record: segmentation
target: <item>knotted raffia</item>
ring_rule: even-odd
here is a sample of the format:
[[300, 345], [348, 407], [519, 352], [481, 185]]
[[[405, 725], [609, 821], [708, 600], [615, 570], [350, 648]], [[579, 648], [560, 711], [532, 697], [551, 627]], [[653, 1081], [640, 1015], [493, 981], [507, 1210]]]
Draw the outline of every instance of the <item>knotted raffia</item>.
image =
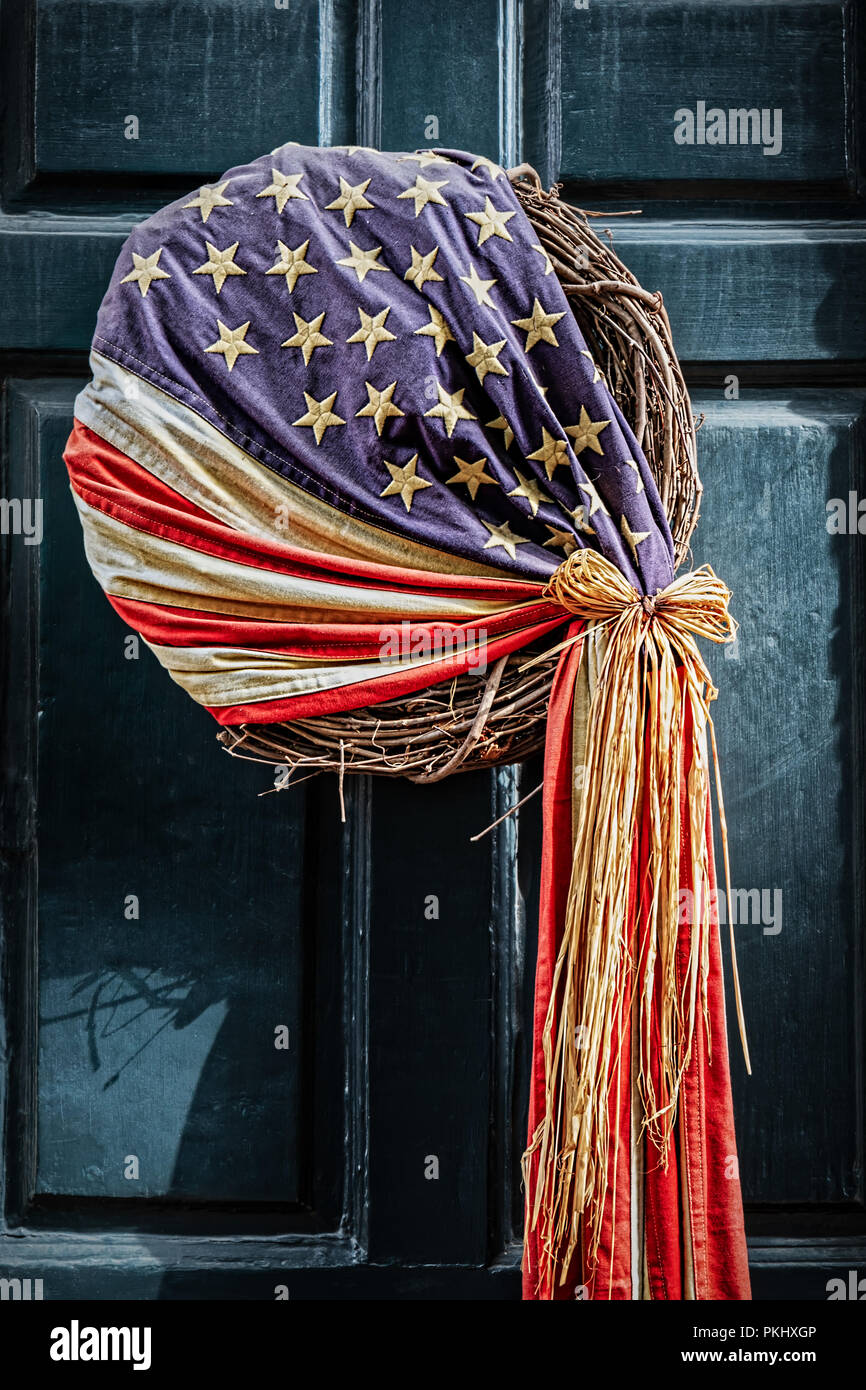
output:
[[[606, 632], [606, 650], [591, 705], [582, 793], [564, 928], [543, 1035], [546, 1087], [546, 1111], [523, 1158], [528, 1227], [540, 1231], [539, 1289], [551, 1295], [557, 1281], [564, 1283], [580, 1240], [590, 1266], [598, 1253], [608, 1173], [610, 1091], [619, 1074], [619, 1030], [637, 994], [636, 1025], [639, 1031], [639, 1088], [644, 1124], [666, 1163], [683, 1075], [690, 1061], [694, 1030], [702, 1013], [709, 1045], [708, 982], [712, 871], [705, 830], [709, 803], [708, 726], [716, 762], [716, 746], [708, 706], [717, 694], [694, 637], [723, 643], [733, 639], [737, 627], [728, 612], [729, 591], [708, 565], [684, 574], [651, 598], [639, 594], [614, 565], [593, 550], [574, 551], [552, 576], [545, 593], [564, 608]], [[693, 911], [687, 971], [678, 970], [677, 951], [680, 934], [681, 843], [680, 780], [682, 766], [690, 766], [688, 796]], [[642, 866], [637, 935], [626, 935], [633, 850], [644, 815], [648, 829], [648, 861]], [[717, 763], [716, 776], [728, 898], [728, 921], [732, 923], [726, 834]], [[749, 1062], [734, 956], [736, 1007], [745, 1057]], [[534, 1191], [531, 1182], [534, 1154], [539, 1155]]]

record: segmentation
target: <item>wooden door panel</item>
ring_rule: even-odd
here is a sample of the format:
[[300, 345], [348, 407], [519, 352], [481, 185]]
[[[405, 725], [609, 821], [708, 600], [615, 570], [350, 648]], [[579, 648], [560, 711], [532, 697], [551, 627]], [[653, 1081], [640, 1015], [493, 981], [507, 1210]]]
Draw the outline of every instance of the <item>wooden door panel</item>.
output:
[[[341, 43], [341, 22], [351, 23], [352, 6], [340, 0], [323, 7], [317, 0], [293, 0], [287, 6], [235, 0], [75, 0], [20, 0], [17, 37], [27, 51], [15, 69], [19, 87], [27, 80], [27, 58], [37, 74], [29, 114], [29, 167], [16, 192], [34, 182], [61, 176], [86, 201], [88, 179], [94, 175], [214, 174], [294, 138], [303, 143], [318, 142], [321, 75], [328, 72], [335, 116], [346, 84], [339, 68], [348, 48]], [[26, 103], [27, 93], [19, 90], [19, 100]]]
[[785, 220], [768, 223], [754, 220], [692, 223], [656, 219], [649, 208], [643, 217], [610, 221], [616, 250], [645, 287], [661, 291], [671, 320], [677, 352], [683, 362], [792, 362], [845, 360], [862, 361], [866, 353], [863, 323], [866, 318], [866, 232], [861, 224], [840, 221], [806, 224]]
[[[305, 1056], [310, 1049], [303, 998], [312, 988], [305, 957], [305, 792], [281, 799], [257, 794], [269, 786], [269, 771], [226, 758], [207, 716], [171, 685], [145, 644], [129, 634], [98, 592], [84, 555], [79, 524], [61, 458], [78, 382], [13, 382], [10, 389], [11, 496], [36, 495], [43, 503], [44, 544], [24, 552], [36, 574], [29, 616], [36, 670], [17, 672], [39, 702], [33, 750], [38, 877], [38, 1103], [34, 1195], [310, 1203], [306, 1182], [310, 1129], [302, 1115]], [[285, 1029], [287, 1046], [276, 1047], [276, 1029]], [[34, 717], [34, 706], [17, 711], [23, 720]]]
[[863, 492], [862, 450], [866, 395], [854, 392], [802, 390], [794, 392], [743, 392], [738, 401], [700, 394], [694, 404], [707, 415], [700, 436], [705, 503], [695, 546], [696, 560], [709, 560], [733, 590], [733, 610], [741, 625], [736, 646], [709, 658], [721, 692], [715, 711], [723, 770], [734, 888], [762, 891], [761, 902], [741, 900], [736, 932], [754, 1073], [746, 1078], [733, 1032], [731, 1042], [742, 1181], [747, 1202], [829, 1209], [848, 1205], [863, 1214], [863, 1136], [857, 1119], [864, 1078], [861, 1038], [863, 908], [856, 867], [863, 859], [861, 655], [865, 638], [862, 537], [827, 533], [827, 501]]
[[490, 989], [491, 895], [489, 846], [469, 839], [492, 822], [490, 774], [478, 771], [427, 787], [381, 781], [374, 785], [372, 803], [370, 930], [370, 1029], [371, 1257], [404, 1261], [482, 1264], [487, 1252], [487, 1139], [490, 1111], [490, 1045], [493, 1002]]
[[[11, 216], [0, 212], [0, 282], [4, 287], [4, 312], [0, 319], [0, 348], [13, 354], [35, 351], [88, 353], [93, 334], [96, 315], [124, 240], [132, 229], [133, 219], [59, 218], [47, 220], [35, 214]], [[82, 356], [78, 369], [86, 374], [86, 358]]]
[[468, 149], [495, 159], [499, 158], [501, 93], [500, 84], [502, 30], [499, 0], [474, 0], [472, 6], [412, 6], [400, 0], [379, 0], [374, 42], [380, 50], [374, 70], [380, 75], [379, 111], [380, 135], [377, 144], [384, 149], [413, 149], [432, 146]]
[[[561, 178], [593, 182], [730, 180], [844, 183], [853, 177], [847, 130], [847, 55], [850, 49], [853, 9], [839, 0], [820, 0], [807, 4], [764, 0], [687, 4], [669, 0], [637, 6], [624, 0], [578, 8], [569, 0], [561, 0], [562, 130]], [[753, 121], [748, 122], [748, 144], [728, 129], [727, 116], [731, 109], [781, 111], [781, 149], [770, 155], [753, 138]], [[710, 119], [712, 135], [724, 134], [728, 143], [701, 143], [697, 103], [725, 112], [724, 128]], [[679, 144], [674, 138], [676, 112], [682, 108], [696, 113], [695, 143]]]
[[[817, 0], [815, 4], [781, 3], [777, 0], [701, 0], [688, 6], [673, 0], [638, 6], [619, 0], [600, 5], [572, 0], [542, 0], [525, 8], [524, 120], [527, 156], [551, 178], [582, 186], [638, 186], [658, 195], [711, 185], [714, 195], [742, 196], [767, 184], [790, 191], [809, 183], [827, 193], [851, 190], [857, 178], [856, 143], [851, 141], [854, 58], [857, 40], [853, 6], [841, 0]], [[692, 132], [683, 121], [684, 109], [694, 113]], [[730, 112], [756, 112], [746, 119]]]

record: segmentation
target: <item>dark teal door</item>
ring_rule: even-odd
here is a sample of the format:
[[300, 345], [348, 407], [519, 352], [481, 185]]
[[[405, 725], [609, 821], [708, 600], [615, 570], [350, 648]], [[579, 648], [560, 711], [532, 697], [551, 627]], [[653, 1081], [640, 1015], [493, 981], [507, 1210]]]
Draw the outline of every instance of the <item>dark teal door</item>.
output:
[[469, 839], [539, 781], [539, 764], [424, 788], [358, 781], [349, 788], [346, 825], [328, 780], [272, 795], [267, 770], [227, 759], [210, 723], [131, 640], [88, 574], [61, 456], [99, 302], [121, 242], [137, 217], [283, 141], [470, 148], [511, 164], [527, 159], [579, 205], [643, 213], [608, 221], [619, 252], [648, 288], [662, 290], [703, 425], [699, 437], [706, 498], [695, 550], [729, 580], [742, 630], [731, 659], [716, 661], [740, 957], [755, 1076], [732, 1058], [756, 1295], [826, 1299], [829, 1280], [865, 1270], [863, 1032], [863, 547], [864, 225], [855, 92], [860, 50], [853, 6], [839, 3], [621, 3], [617, 0], [440, 0], [424, 7], [373, 0], [4, 0], [0, 359], [3, 387], [2, 909], [6, 981], [2, 1278], [41, 1279], [44, 1298], [517, 1298], [526, 1079], [540, 832], [536, 804], [475, 845]]

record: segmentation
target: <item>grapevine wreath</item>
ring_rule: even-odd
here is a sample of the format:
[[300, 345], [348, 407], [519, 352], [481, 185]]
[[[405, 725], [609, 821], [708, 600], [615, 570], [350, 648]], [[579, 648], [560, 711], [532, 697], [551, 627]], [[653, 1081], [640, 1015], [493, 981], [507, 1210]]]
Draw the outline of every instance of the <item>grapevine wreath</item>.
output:
[[[65, 456], [91, 568], [112, 605], [182, 688], [215, 718], [230, 754], [288, 766], [291, 779], [329, 772], [404, 776], [421, 783], [523, 757], [544, 743], [543, 842], [526, 1188], [525, 1298], [748, 1298], [741, 1196], [728, 1164], [734, 1149], [709, 792], [715, 779], [727, 873], [726, 837], [710, 704], [717, 696], [696, 640], [732, 641], [728, 590], [708, 565], [683, 570], [700, 503], [693, 417], [661, 296], [644, 290], [590, 223], [525, 165], [508, 173], [492, 160], [452, 149], [389, 153], [358, 146], [323, 149], [290, 143], [186, 195], [137, 226], [122, 251], [96, 323], [90, 383], [80, 395]], [[410, 638], [404, 652], [382, 638], [398, 628]], [[735, 1002], [748, 1065], [735, 961]]]

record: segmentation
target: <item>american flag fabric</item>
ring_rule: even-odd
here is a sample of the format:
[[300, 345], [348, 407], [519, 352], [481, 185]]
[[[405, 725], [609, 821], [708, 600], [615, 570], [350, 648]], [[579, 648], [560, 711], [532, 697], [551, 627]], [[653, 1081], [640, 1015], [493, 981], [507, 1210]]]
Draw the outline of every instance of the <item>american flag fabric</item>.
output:
[[[78, 431], [67, 455], [93, 570], [125, 620], [142, 632], [171, 675], [225, 724], [306, 714], [325, 688], [333, 709], [367, 704], [372, 680], [392, 694], [431, 674], [381, 667], [379, 630], [384, 618], [482, 624], [489, 634], [491, 660], [545, 620], [539, 588], [573, 546], [596, 545], [638, 585], [652, 591], [672, 578], [671, 542], [663, 510], [645, 460], [586, 349], [562, 289], [499, 166], [454, 152], [407, 155], [289, 145], [176, 202], [141, 224], [126, 244], [100, 312], [93, 344], [93, 381], [77, 402]], [[438, 592], [418, 594], [430, 574], [439, 574]], [[346, 630], [347, 584], [354, 579], [350, 632]], [[99, 436], [100, 469], [94, 470], [92, 436]]]
[[[92, 571], [124, 622], [140, 633], [168, 674], [221, 724], [264, 723], [363, 707], [449, 678], [472, 663], [472, 643], [413, 643], [412, 636], [483, 634], [488, 662], [550, 634], [552, 643], [582, 628], [543, 592], [552, 573], [576, 549], [597, 549], [643, 594], [655, 594], [673, 580], [673, 545], [660, 497], [646, 460], [582, 338], [566, 297], [502, 167], [456, 150], [386, 153], [363, 147], [316, 148], [290, 143], [175, 201], [137, 227], [123, 248], [99, 314], [92, 348], [92, 381], [79, 396], [65, 457]], [[626, 1223], [591, 1275], [576, 1267], [562, 1290], [538, 1290], [529, 1249], [526, 1297], [571, 1297], [579, 1286], [595, 1297], [746, 1296], [738, 1182], [722, 1188], [725, 1220], [708, 1229], [709, 1202], [694, 1206], [698, 1184], [650, 1173], [637, 1122], [628, 1112], [629, 1149], [620, 1173], [610, 1229]], [[579, 642], [563, 654], [548, 741], [547, 821], [557, 796], [570, 797], [575, 681], [586, 665]], [[733, 1145], [724, 1045], [714, 1052], [710, 1092], [702, 1061], [694, 1073], [705, 1089], [692, 1104], [695, 1123], [706, 1124], [704, 1093], [713, 1092], [717, 1132]], [[545, 866], [552, 923], [567, 868], [568, 833], [560, 813], [555, 834], [546, 826]], [[382, 629], [408, 623], [410, 655], [385, 652]], [[671, 1247], [648, 1249], [648, 1191], [661, 1188], [651, 1215]], [[545, 954], [556, 949], [552, 925], [539, 964], [539, 1009], [545, 999]], [[696, 1279], [695, 1270], [723, 1264], [729, 1274]], [[713, 962], [716, 1014], [722, 1006], [718, 959]], [[647, 1276], [664, 1262], [668, 1283]], [[704, 1163], [693, 1151], [680, 1164]]]

